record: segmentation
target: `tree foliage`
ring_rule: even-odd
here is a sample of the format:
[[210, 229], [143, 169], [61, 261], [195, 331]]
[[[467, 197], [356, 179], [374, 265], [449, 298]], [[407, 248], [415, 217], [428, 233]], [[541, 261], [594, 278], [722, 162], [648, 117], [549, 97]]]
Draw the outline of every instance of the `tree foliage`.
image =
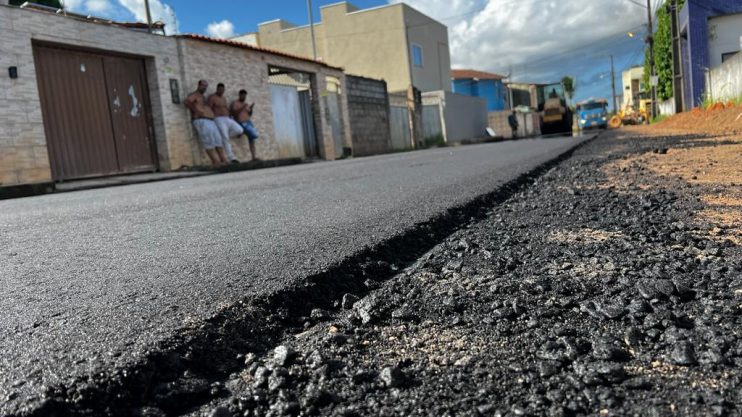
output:
[[55, 8], [59, 9], [63, 8], [59, 0], [10, 0], [9, 4], [19, 6], [26, 2], [34, 3]]
[[574, 92], [576, 88], [576, 84], [574, 78], [569, 76], [564, 76], [561, 81], [563, 85], [565, 94], [569, 98], [573, 97]]
[[[654, 44], [655, 66], [656, 73], [659, 78], [657, 88], [657, 92], [658, 100], [664, 101], [673, 97], [672, 62], [672, 48], [671, 17], [668, 9], [673, 0], [665, 0], [657, 15], [656, 23], [656, 30], [654, 34]], [[651, 90], [650, 80], [651, 70], [648, 44], [645, 51], [644, 71], [643, 80], [645, 92], [649, 94]], [[678, 0], [678, 8], [682, 8], [686, 0]]]

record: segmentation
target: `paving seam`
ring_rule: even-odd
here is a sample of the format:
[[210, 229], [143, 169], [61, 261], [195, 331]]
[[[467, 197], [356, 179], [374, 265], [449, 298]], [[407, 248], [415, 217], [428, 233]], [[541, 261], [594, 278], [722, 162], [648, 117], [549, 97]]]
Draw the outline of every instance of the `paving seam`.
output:
[[319, 273], [276, 293], [255, 298], [247, 298], [234, 304], [196, 327], [187, 329], [154, 347], [149, 355], [135, 365], [106, 374], [90, 375], [79, 379], [70, 386], [48, 387], [43, 402], [8, 416], [131, 416], [133, 411], [146, 406], [157, 406], [169, 415], [179, 415], [208, 402], [214, 395], [208, 392], [176, 398], [166, 395], [169, 385], [184, 375], [196, 375], [211, 382], [222, 380], [241, 365], [241, 355], [250, 352], [260, 355], [269, 351], [280, 340], [303, 331], [302, 325], [313, 309], [338, 310], [335, 304], [346, 292], [362, 297], [404, 268], [410, 265], [458, 229], [485, 218], [493, 205], [501, 203], [525, 189], [545, 173], [573, 155], [576, 151], [601, 136], [598, 134], [575, 145], [548, 161], [489, 192], [422, 223], [418, 223], [402, 233], [361, 251]]

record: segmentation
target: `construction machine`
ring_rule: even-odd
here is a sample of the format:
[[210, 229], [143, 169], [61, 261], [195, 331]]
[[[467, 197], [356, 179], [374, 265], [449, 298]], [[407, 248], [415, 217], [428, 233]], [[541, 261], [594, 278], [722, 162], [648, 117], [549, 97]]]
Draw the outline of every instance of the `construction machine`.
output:
[[633, 105], [629, 105], [618, 111], [610, 120], [608, 125], [612, 128], [618, 128], [624, 125], [636, 125], [649, 123], [649, 112], [648, 110], [651, 105], [651, 99], [640, 98], [638, 101], [639, 106]]
[[538, 102], [538, 109], [540, 114], [541, 124], [541, 131], [543, 134], [564, 133], [572, 133], [572, 111], [567, 104], [562, 83], [554, 83], [552, 84], [537, 86]]

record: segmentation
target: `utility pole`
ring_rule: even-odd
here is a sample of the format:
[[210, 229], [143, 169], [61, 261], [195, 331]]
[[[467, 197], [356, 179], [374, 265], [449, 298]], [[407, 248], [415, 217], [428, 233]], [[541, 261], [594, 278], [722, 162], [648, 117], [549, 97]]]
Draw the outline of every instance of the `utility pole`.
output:
[[149, 2], [149, 0], [144, 0], [144, 5], [146, 10], [146, 14], [148, 27], [148, 32], [152, 34], [152, 20], [150, 7]]
[[616, 90], [615, 73], [614, 60], [614, 56], [610, 54], [611, 66], [611, 79], [612, 91], [612, 95], [614, 110], [615, 113], [618, 113], [618, 108]]
[[317, 55], [315, 35], [314, 28], [313, 15], [312, 0], [307, 0], [308, 14], [309, 18], [310, 32], [311, 39], [313, 52], [313, 56], [314, 60], [317, 60]]
[[647, 42], [649, 43], [650, 61], [650, 66], [651, 70], [650, 74], [651, 96], [651, 114], [650, 119], [654, 119], [657, 115], [657, 89], [654, 50], [653, 28], [651, 0], [647, 0], [648, 30]]
[[679, 113], [684, 111], [684, 98], [683, 77], [684, 77], [681, 58], [681, 40], [679, 30], [678, 1], [672, 0], [669, 6], [669, 11], [671, 19], [672, 46], [673, 76], [673, 95], [675, 106], [675, 112]]

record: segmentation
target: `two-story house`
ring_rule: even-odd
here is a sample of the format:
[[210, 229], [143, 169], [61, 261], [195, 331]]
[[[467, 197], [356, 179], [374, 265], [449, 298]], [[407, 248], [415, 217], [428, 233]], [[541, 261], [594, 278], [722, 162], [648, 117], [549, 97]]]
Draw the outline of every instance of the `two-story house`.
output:
[[[360, 9], [349, 3], [343, 2], [322, 7], [320, 21], [314, 24], [315, 45], [318, 59], [330, 65], [342, 67], [349, 74], [386, 80], [389, 92], [406, 91], [411, 84], [422, 91], [451, 90], [449, 40], [446, 26], [403, 3], [398, 3], [367, 9]], [[313, 50], [310, 25], [298, 26], [280, 19], [260, 24], [257, 32], [240, 36], [232, 39], [301, 56], [313, 57]]]

